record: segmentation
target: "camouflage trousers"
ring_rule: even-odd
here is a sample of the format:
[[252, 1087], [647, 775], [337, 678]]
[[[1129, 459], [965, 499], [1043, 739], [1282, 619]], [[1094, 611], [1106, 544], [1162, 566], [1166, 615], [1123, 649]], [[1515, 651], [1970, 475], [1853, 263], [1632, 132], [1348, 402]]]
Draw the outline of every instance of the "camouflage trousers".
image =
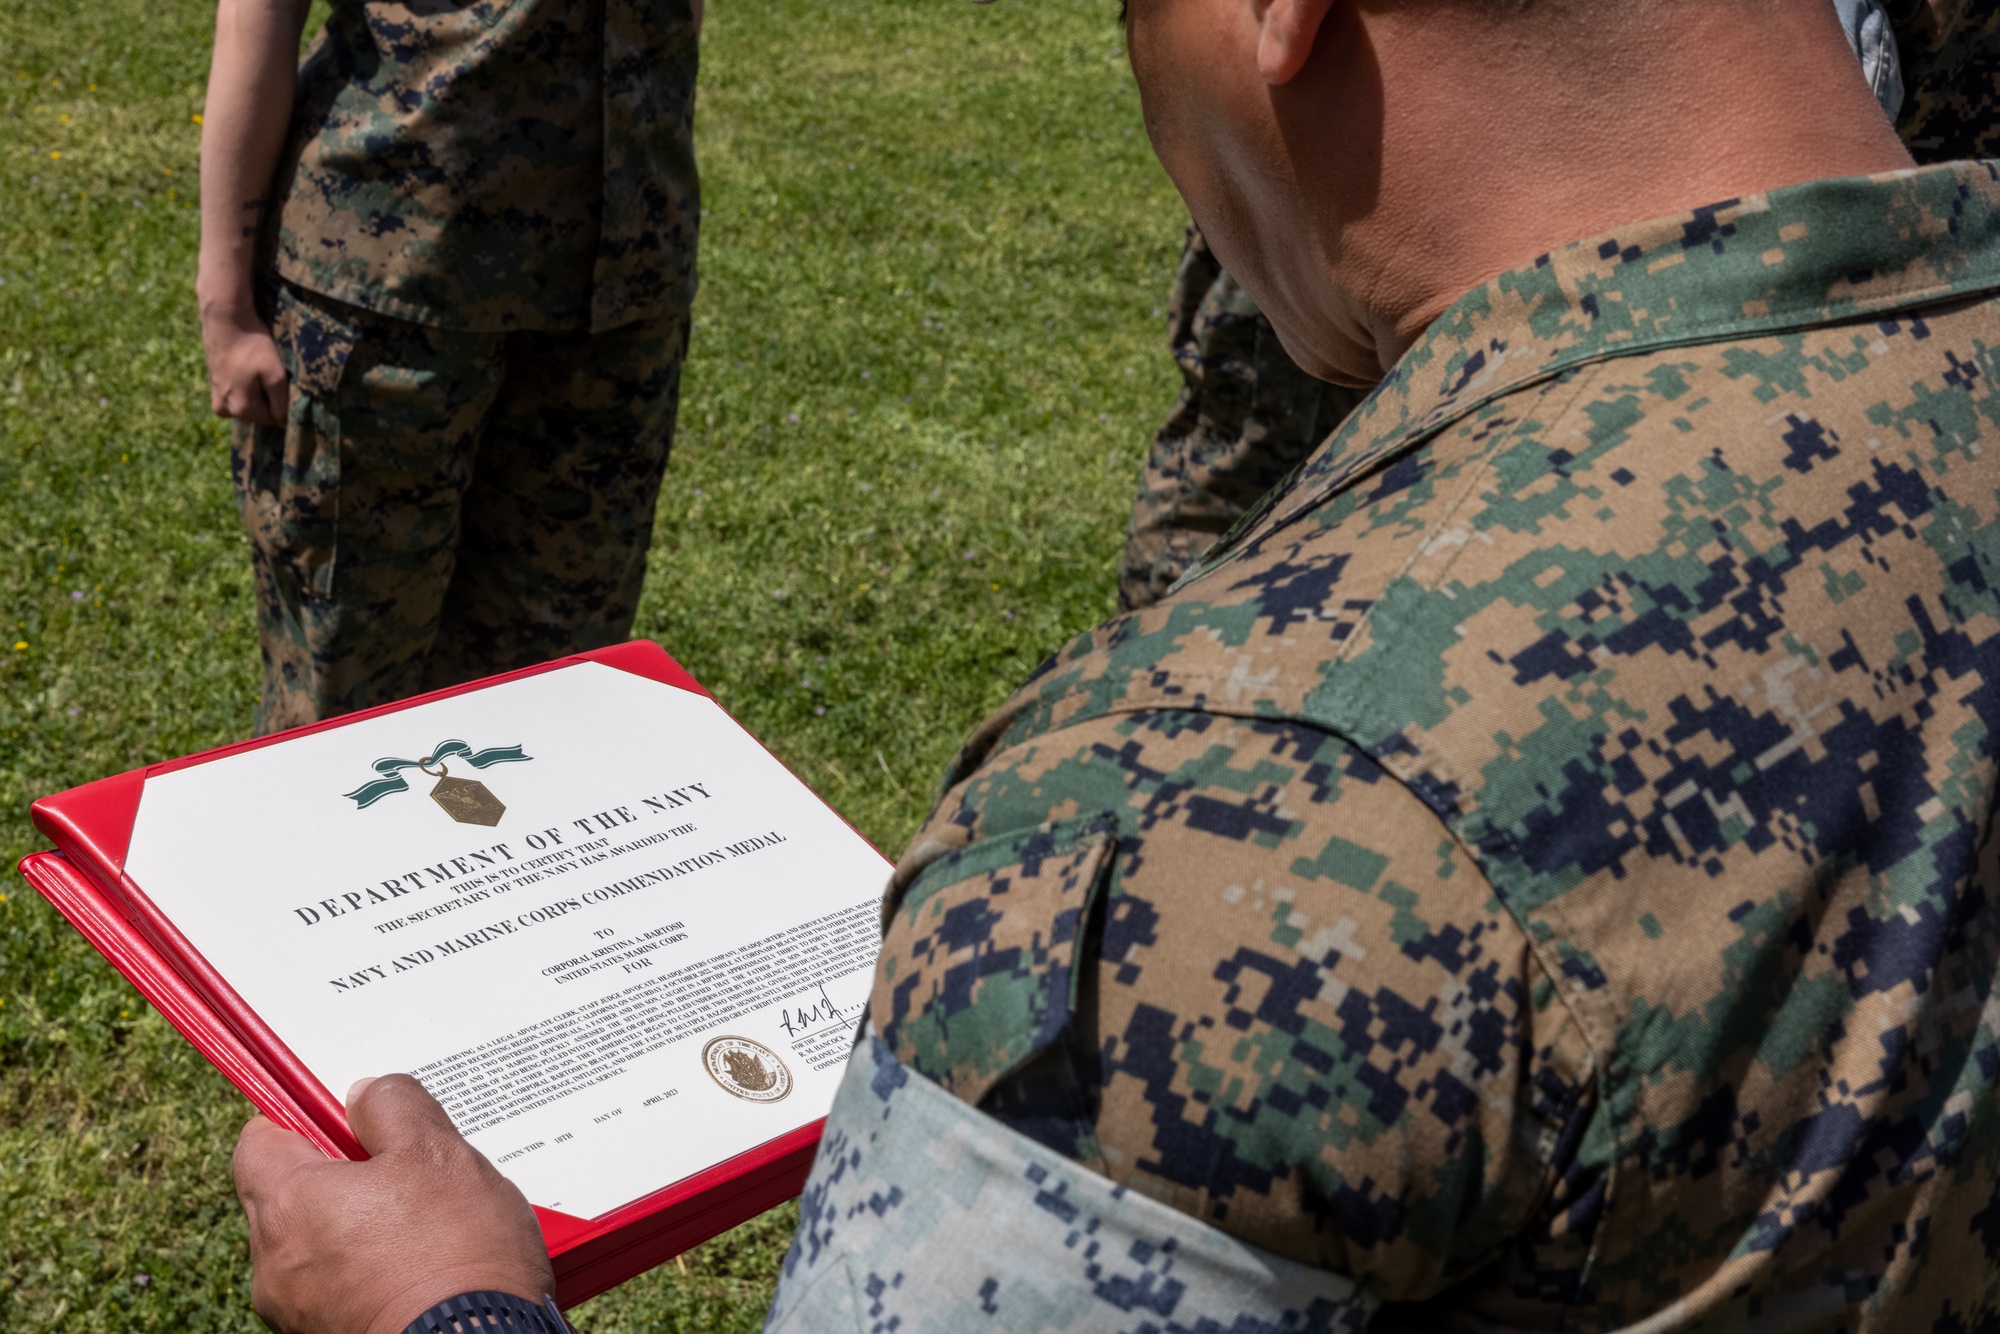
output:
[[1184, 382], [1174, 409], [1152, 443], [1129, 526], [1118, 583], [1121, 611], [1151, 605], [1261, 496], [1304, 460], [1366, 395], [1366, 391], [1342, 389], [1307, 375], [1285, 352], [1267, 318], [1217, 262], [1198, 229], [1190, 223], [1170, 301], [1170, 345]]
[[405, 322], [283, 284], [274, 293], [272, 328], [292, 383], [288, 422], [281, 428], [237, 426], [233, 455], [234, 483], [253, 556], [264, 677], [255, 728], [262, 734], [628, 638], [640, 591], [658, 491], [671, 445], [689, 326], [685, 313], [604, 332], [467, 333]]
[[1224, 1331], [1362, 1334], [1376, 1305], [1351, 1279], [1272, 1254], [1098, 1174], [976, 1110], [903, 1064], [871, 1030], [853, 1053], [828, 1119], [765, 1327], [766, 1334], [944, 1334], [975, 1329], [993, 1334], [1220, 1334]]

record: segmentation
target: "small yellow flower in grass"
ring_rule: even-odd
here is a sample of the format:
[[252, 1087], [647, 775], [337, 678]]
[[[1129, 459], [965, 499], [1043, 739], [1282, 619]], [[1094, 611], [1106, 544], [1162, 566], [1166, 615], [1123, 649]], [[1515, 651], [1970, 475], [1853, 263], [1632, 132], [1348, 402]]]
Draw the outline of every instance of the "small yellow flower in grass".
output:
[[51, 151], [48, 156], [53, 160], [59, 160], [62, 155], [59, 151]]
[[15, 651], [25, 651], [29, 646], [27, 641], [23, 640], [17, 640], [14, 645]]
[[191, 116], [192, 123], [200, 126], [203, 122], [203, 117], [198, 113], [196, 113]]

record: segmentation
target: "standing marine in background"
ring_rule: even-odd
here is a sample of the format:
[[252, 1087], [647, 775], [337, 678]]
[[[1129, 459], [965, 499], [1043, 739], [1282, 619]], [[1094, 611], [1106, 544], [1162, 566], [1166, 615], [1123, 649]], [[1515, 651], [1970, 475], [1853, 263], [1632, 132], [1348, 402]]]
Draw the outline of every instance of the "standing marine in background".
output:
[[672, 440], [693, 295], [700, 194], [691, 138], [701, 0], [484, 0], [438, 7], [406, 0], [338, 0], [302, 66], [295, 59], [310, 0], [221, 0], [203, 130], [201, 251], [197, 290], [215, 413], [235, 419], [233, 478], [253, 554], [263, 670], [256, 730], [261, 734], [628, 638], [642, 582], [658, 490]]
[[[1370, 391], [1327, 384], [1305, 373], [1287, 356], [1267, 318], [1213, 256], [1198, 228], [1190, 222], [1169, 302], [1169, 346], [1184, 380], [1177, 401], [1151, 443], [1119, 568], [1119, 611], [1151, 606], [1266, 493], [1309, 456]], [[2000, 152], [2000, 7], [1963, 0], [1833, 0], [1871, 86], [1919, 163], [1984, 158]]]

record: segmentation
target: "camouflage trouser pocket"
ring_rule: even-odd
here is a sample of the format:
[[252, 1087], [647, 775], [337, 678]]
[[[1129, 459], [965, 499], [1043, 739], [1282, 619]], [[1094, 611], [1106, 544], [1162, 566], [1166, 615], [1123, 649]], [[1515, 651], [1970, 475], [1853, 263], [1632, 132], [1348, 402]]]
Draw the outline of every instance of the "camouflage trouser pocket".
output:
[[966, 1102], [976, 1105], [1001, 1081], [1056, 1045], [1075, 1017], [1086, 935], [1116, 848], [1115, 824], [1109, 814], [1094, 814], [1013, 836], [989, 840], [936, 861], [909, 887], [888, 923], [869, 1009], [878, 1030], [898, 1058]]
[[325, 597], [330, 594], [337, 544], [341, 471], [337, 393], [359, 331], [332, 309], [281, 284], [273, 299], [271, 329], [290, 382], [288, 417], [283, 427], [239, 427], [235, 435], [234, 475], [245, 525], [257, 554], [281, 586], [294, 595]]

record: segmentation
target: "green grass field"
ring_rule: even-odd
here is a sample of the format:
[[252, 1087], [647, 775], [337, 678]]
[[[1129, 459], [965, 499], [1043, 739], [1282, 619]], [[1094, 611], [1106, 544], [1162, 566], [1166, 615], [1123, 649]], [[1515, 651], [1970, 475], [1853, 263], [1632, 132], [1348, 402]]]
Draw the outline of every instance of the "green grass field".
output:
[[[1143, 447], [1175, 387], [1158, 317], [1181, 224], [1177, 201], [1147, 150], [1110, 0], [1006, 0], [990, 7], [930, 0], [717, 0], [705, 34], [699, 120], [707, 211], [694, 348], [638, 633], [657, 639], [881, 847], [895, 853], [924, 813], [940, 769], [969, 727], [1052, 647], [1112, 609], [1116, 554]], [[39, 794], [246, 735], [257, 685], [249, 568], [228, 485], [224, 429], [209, 416], [192, 303], [197, 138], [213, 6], [189, 0], [5, 0], [0, 14], [0, 629], [0, 852], [8, 864], [42, 845], [26, 813]], [[10, 1330], [253, 1329], [243, 1228], [228, 1183], [228, 1156], [247, 1105], [10, 871], [0, 898], [0, 1328]], [[784, 1208], [578, 1310], [589, 1331], [756, 1328], [792, 1223]]]

